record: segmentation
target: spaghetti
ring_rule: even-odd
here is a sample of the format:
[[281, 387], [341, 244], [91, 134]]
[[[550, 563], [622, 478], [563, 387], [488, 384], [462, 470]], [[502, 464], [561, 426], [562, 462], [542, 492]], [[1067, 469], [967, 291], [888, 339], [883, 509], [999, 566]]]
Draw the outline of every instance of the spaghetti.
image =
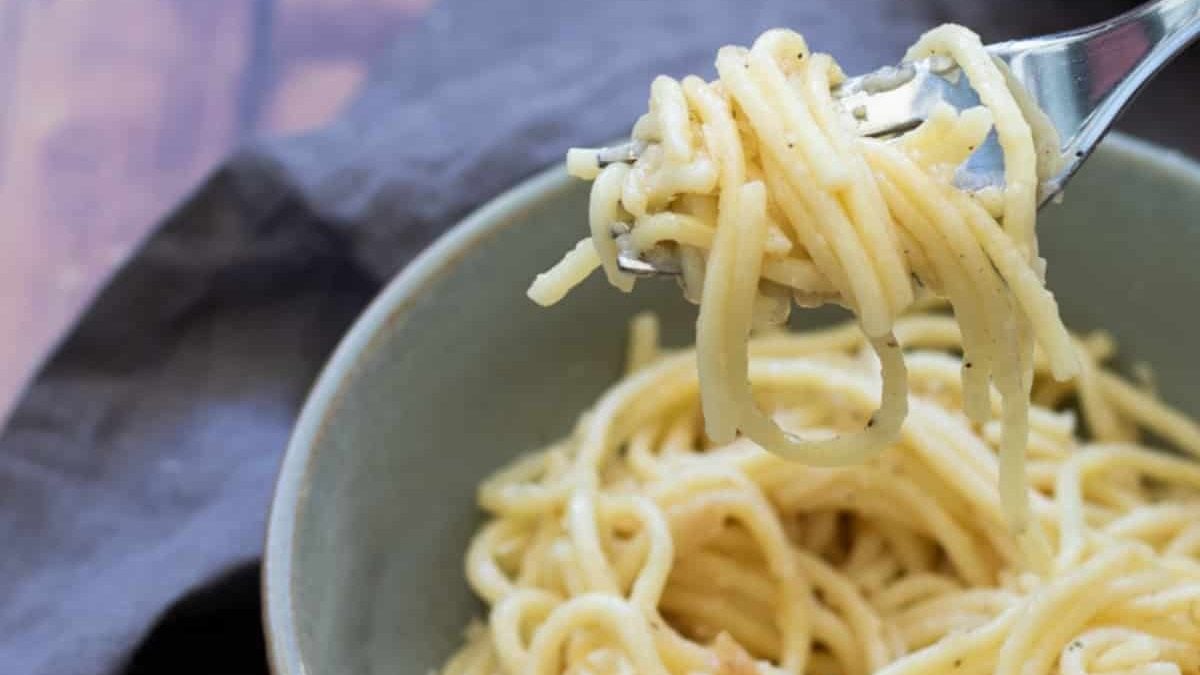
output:
[[[1044, 277], [1034, 232], [1038, 179], [1038, 148], [1020, 104], [975, 35], [954, 25], [924, 35], [907, 56], [950, 56], [980, 96], [981, 107], [962, 111], [939, 107], [920, 127], [890, 142], [856, 136], [830, 93], [843, 77], [835, 63], [788, 30], [769, 30], [748, 49], [725, 47], [717, 56], [718, 80], [658, 78], [632, 136], [645, 144], [636, 161], [602, 166], [595, 151], [572, 150], [567, 169], [591, 181], [590, 235], [530, 286], [530, 298], [551, 305], [599, 268], [614, 287], [630, 292], [636, 279], [618, 266], [619, 254], [677, 259], [685, 298], [700, 304], [695, 350], [662, 353], [653, 316], [634, 320], [626, 377], [603, 396], [567, 439], [505, 467], [481, 486], [478, 499], [490, 517], [467, 551], [468, 581], [491, 611], [442, 671], [448, 675], [511, 673], [819, 673], [1200, 673], [1200, 465], [1137, 445], [1138, 432], [1146, 429], [1200, 457], [1200, 428], [1102, 367], [1114, 348], [1103, 334], [1076, 339], [1064, 328]], [[968, 195], [953, 186], [954, 170], [994, 131], [1005, 155], [1005, 190]], [[837, 302], [854, 312], [855, 324], [797, 335], [763, 330], [786, 321], [792, 302], [805, 307]], [[1083, 442], [1064, 403], [1076, 399], [1093, 438]], [[939, 298], [954, 312], [952, 317], [911, 311]]]
[[[961, 329], [950, 316], [919, 314], [898, 318], [892, 330], [906, 346], [911, 405], [900, 435], [882, 452], [857, 464], [824, 468], [785, 460], [746, 438], [716, 444], [704, 431], [694, 351], [660, 353], [653, 317], [639, 316], [633, 327], [627, 376], [600, 399], [568, 438], [504, 468], [480, 485], [478, 500], [490, 517], [469, 546], [466, 565], [471, 588], [491, 607], [487, 622], [470, 628], [466, 645], [444, 666], [443, 675], [638, 673], [905, 675], [956, 674], [1200, 673], [1200, 463], [1139, 445], [1131, 439], [1143, 428], [1200, 457], [1200, 427], [1102, 367], [1113, 346], [1103, 334], [1071, 342], [1088, 375], [1070, 383], [1056, 382], [1040, 353], [1033, 361], [1033, 397], [1062, 403], [1075, 398], [1094, 440], [1079, 440], [1073, 411], [1033, 404], [1029, 413], [1032, 517], [1048, 535], [1054, 554], [1045, 575], [1029, 573], [1008, 530], [996, 479], [1002, 468], [1000, 424], [975, 425], [965, 416], [960, 370]], [[838, 432], [865, 423], [880, 382], [869, 340], [852, 324], [813, 332], [762, 336], [750, 341], [749, 375], [773, 420], [792, 433]]]

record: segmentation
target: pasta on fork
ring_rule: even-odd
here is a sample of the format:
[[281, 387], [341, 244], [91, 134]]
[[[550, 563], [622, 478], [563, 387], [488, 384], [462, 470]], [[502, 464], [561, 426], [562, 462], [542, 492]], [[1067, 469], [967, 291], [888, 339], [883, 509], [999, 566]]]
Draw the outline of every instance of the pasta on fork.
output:
[[[964, 410], [978, 424], [993, 417], [989, 384], [999, 390], [1003, 435], [1000, 485], [1011, 526], [1035, 566], [1046, 567], [1049, 547], [1031, 519], [1022, 459], [1027, 445], [1030, 374], [1035, 343], [1046, 353], [1055, 378], [1068, 379], [1079, 367], [1052, 294], [1045, 288], [1034, 228], [1038, 181], [1034, 135], [999, 66], [986, 54], [978, 37], [959, 26], [944, 26], [928, 33], [908, 52], [909, 59], [939, 54], [955, 59], [984, 104], [960, 113], [942, 106], [920, 127], [892, 142], [856, 137], [830, 92], [843, 75], [829, 55], [811, 53], [801, 35], [785, 30], [769, 30], [749, 49], [725, 46], [717, 56], [718, 80], [657, 78], [651, 87], [650, 110], [634, 127], [633, 136], [648, 145], [634, 163], [599, 166], [594, 152], [571, 151], [568, 170], [593, 182], [589, 215], [591, 236], [530, 287], [530, 297], [543, 305], [555, 302], [596, 267], [620, 290], [631, 291], [635, 278], [617, 266], [621, 246], [639, 254], [669, 246], [681, 261], [684, 295], [700, 303], [696, 340], [706, 432], [716, 442], [729, 443], [738, 431], [779, 455], [814, 465], [851, 465], [883, 450], [899, 433], [907, 408], [906, 368], [892, 327], [920, 291], [949, 300], [962, 333]], [[852, 310], [880, 363], [883, 381], [880, 407], [860, 432], [829, 438], [811, 438], [785, 432], [755, 404], [747, 376], [746, 342], [754, 325], [783, 322], [793, 301], [804, 307], [833, 301]], [[1005, 193], [968, 195], [953, 185], [955, 171], [994, 129], [1005, 155]]]

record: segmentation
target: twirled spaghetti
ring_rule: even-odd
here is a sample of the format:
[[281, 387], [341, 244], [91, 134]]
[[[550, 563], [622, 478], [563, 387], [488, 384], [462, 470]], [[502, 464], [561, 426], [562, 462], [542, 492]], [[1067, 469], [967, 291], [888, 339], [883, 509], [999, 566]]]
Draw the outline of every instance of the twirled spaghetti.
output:
[[[941, 107], [918, 129], [892, 142], [859, 137], [830, 92], [843, 76], [829, 56], [811, 53], [798, 33], [769, 30], [749, 49], [726, 47], [717, 56], [718, 80], [656, 78], [651, 89], [650, 110], [634, 127], [634, 137], [648, 144], [635, 163], [600, 166], [594, 151], [572, 151], [567, 166], [577, 176], [593, 179], [590, 214], [591, 236], [530, 287], [530, 297], [543, 304], [554, 303], [598, 266], [617, 289], [630, 291], [635, 279], [616, 264], [621, 247], [641, 256], [669, 254], [680, 257], [685, 295], [700, 303], [697, 349], [706, 432], [717, 442], [730, 442], [738, 430], [772, 452], [813, 465], [852, 464], [880, 451], [898, 436], [906, 411], [905, 367], [891, 326], [914, 299], [914, 289], [949, 299], [962, 330], [964, 409], [979, 424], [991, 418], [988, 388], [993, 383], [1002, 397], [1003, 440], [1000, 485], [1009, 522], [1032, 566], [1044, 570], [1050, 558], [1044, 537], [1032, 524], [1023, 465], [1028, 433], [1029, 370], [1035, 343], [1043, 350], [1057, 379], [1070, 378], [1079, 368], [1052, 295], [1044, 288], [1034, 233], [1038, 157], [1032, 131], [1000, 68], [987, 56], [977, 36], [958, 26], [944, 26], [925, 35], [909, 52], [910, 59], [940, 54], [955, 59], [984, 104], [961, 113]], [[835, 301], [852, 309], [881, 363], [883, 379], [880, 407], [863, 431], [829, 439], [787, 434], [755, 405], [747, 380], [746, 341], [753, 325], [785, 320], [792, 296], [801, 306]], [[1004, 194], [966, 195], [953, 185], [954, 171], [994, 129], [1006, 157]]]

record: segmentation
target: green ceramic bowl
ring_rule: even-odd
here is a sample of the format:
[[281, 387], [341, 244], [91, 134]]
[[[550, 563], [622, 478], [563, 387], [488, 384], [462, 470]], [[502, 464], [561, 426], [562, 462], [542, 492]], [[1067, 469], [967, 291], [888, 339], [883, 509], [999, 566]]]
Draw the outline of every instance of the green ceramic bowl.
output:
[[[471, 532], [479, 523], [473, 489], [482, 478], [518, 453], [537, 448], [566, 433], [579, 413], [618, 376], [627, 320], [637, 309], [649, 307], [661, 313], [668, 342], [690, 342], [695, 309], [681, 300], [674, 282], [649, 281], [627, 296], [612, 290], [596, 275], [553, 309], [539, 309], [523, 295], [532, 276], [554, 262], [585, 232], [586, 187], [556, 167], [505, 193], [454, 228], [395, 279], [370, 306], [338, 347], [307, 401], [284, 460], [271, 513], [265, 560], [265, 616], [272, 664], [276, 675], [424, 674], [439, 666], [459, 642], [463, 626], [482, 609], [465, 585], [462, 558]], [[1115, 334], [1126, 358], [1153, 364], [1162, 395], [1193, 414], [1200, 414], [1200, 364], [1192, 350], [1200, 331], [1200, 277], [1194, 270], [1200, 251], [1200, 167], [1169, 151], [1116, 135], [1105, 143], [1070, 186], [1065, 203], [1045, 209], [1039, 232], [1049, 264], [1049, 279], [1069, 324], [1076, 328], [1107, 327]], [[801, 312], [801, 321], [816, 322], [829, 315]]]

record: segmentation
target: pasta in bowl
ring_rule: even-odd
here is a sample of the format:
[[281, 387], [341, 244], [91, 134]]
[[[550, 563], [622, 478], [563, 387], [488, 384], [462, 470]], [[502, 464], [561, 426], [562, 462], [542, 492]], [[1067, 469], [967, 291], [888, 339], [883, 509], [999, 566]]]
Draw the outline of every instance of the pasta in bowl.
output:
[[[803, 462], [775, 455], [744, 426], [746, 405], [734, 406], [731, 424], [710, 429], [703, 356], [688, 350], [694, 317], [667, 283], [622, 296], [588, 281], [551, 310], [536, 310], [519, 294], [479, 293], [480, 288], [523, 288], [526, 274], [571, 246], [563, 221], [586, 210], [586, 194], [557, 175], [540, 179], [473, 217], [396, 281], [351, 332], [313, 394], [286, 460], [273, 513], [267, 560], [267, 613], [278, 672], [444, 671], [449, 672], [999, 672], [1195, 671], [1195, 463], [1139, 446], [1139, 432], [1150, 430], [1166, 447], [1196, 448], [1195, 425], [1161, 400], [1197, 410], [1189, 385], [1198, 374], [1169, 309], [1194, 282], [1180, 249], [1128, 234], [1126, 221], [1154, 216], [1157, 231], [1190, 238], [1189, 209], [1200, 208], [1196, 169], [1124, 140], [1098, 153], [1062, 206], [1047, 212], [1040, 251], [1013, 233], [997, 202], [944, 195], [962, 219], [977, 218], [974, 240], [995, 277], [950, 274], [897, 255], [891, 271], [948, 294], [957, 316], [912, 305], [895, 283], [876, 321], [844, 289], [860, 265], [819, 269], [813, 247], [781, 232], [795, 251], [802, 244], [826, 296], [854, 309], [858, 321], [829, 328], [827, 315], [796, 314], [806, 331], [782, 335], [759, 321], [759, 335], [742, 347], [764, 288], [757, 273], [740, 282], [732, 264], [727, 287], [753, 299], [752, 306], [717, 305], [743, 327], [714, 332], [726, 388], [752, 384], [746, 400], [783, 432], [810, 443], [884, 427], [885, 439], [849, 462]], [[1035, 322], [997, 261], [1031, 271], [1026, 294], [1044, 293], [1039, 253], [1067, 321], [1084, 330], [1072, 336], [1052, 314], [1058, 349], [1033, 352]], [[750, 245], [728, 248], [765, 270], [772, 216], [767, 184], [748, 170], [734, 197], [739, 223], [758, 222]], [[892, 429], [874, 420], [888, 348], [903, 352], [904, 410]], [[1027, 482], [1010, 502], [1028, 504], [1024, 517], [1006, 506], [1000, 479], [1016, 408], [1025, 427], [1018, 453]], [[990, 292], [1009, 320], [967, 324], [961, 315], [979, 296], [948, 293], [954, 278]], [[1116, 345], [1158, 366], [1154, 387], [1106, 371]], [[967, 373], [990, 344], [993, 374], [1017, 372], [1016, 387], [982, 387]], [[990, 253], [978, 237], [989, 217], [1017, 257]], [[717, 252], [717, 227], [699, 299], [704, 306]], [[475, 482], [487, 520], [477, 522], [469, 496]], [[884, 186], [878, 195], [890, 213], [904, 207]], [[1010, 330], [1011, 344], [969, 340]], [[1021, 516], [1043, 540], [1021, 539]], [[460, 591], [465, 573], [483, 606]], [[452, 360], [441, 358], [447, 344], [460, 346]], [[948, 126], [964, 134], [961, 116]]]
[[[797, 32], [771, 29], [748, 48], [723, 47], [716, 58], [717, 80], [658, 78], [632, 136], [645, 146], [631, 163], [602, 161], [600, 153], [572, 150], [567, 170], [591, 182], [590, 235], [529, 288], [539, 305], [561, 301], [568, 283], [596, 266], [619, 291], [631, 292], [636, 278], [618, 265], [618, 254], [679, 258], [683, 295], [699, 304], [696, 352], [659, 357], [652, 314], [635, 320], [626, 377], [588, 410], [571, 436], [501, 472], [480, 487], [478, 502], [492, 517], [467, 552], [468, 580], [490, 607], [488, 619], [442, 672], [835, 673], [1080, 673], [1117, 668], [1194, 672], [1200, 668], [1200, 510], [1200, 426], [1102, 368], [1112, 346], [1102, 335], [1071, 339], [1044, 278], [1034, 227], [1038, 188], [1037, 139], [1003, 69], [966, 28], [946, 25], [926, 33], [908, 55], [953, 58], [981, 101], [961, 112], [944, 104], [915, 129], [889, 141], [860, 137], [832, 94], [842, 72], [828, 55], [812, 53]], [[837, 303], [854, 312], [856, 329], [746, 339], [786, 319], [793, 294], [800, 304]], [[971, 193], [955, 184], [957, 168], [994, 132], [1005, 157], [1003, 190]], [[1192, 458], [1170, 458], [1136, 443], [1140, 429], [1171, 440]], [[1062, 400], [1076, 400], [1091, 441], [1082, 440]], [[917, 296], [951, 310], [946, 316], [914, 312]], [[1031, 484], [1025, 463], [1033, 450], [1040, 484]]]

